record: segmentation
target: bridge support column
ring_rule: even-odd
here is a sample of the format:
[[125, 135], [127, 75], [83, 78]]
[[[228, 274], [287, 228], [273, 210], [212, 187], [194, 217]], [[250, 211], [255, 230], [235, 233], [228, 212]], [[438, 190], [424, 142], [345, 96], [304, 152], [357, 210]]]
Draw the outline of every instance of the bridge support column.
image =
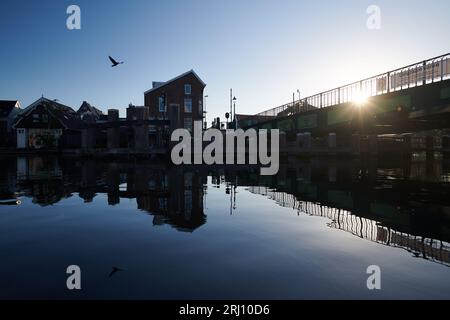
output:
[[303, 137], [303, 143], [304, 149], [309, 151], [311, 148], [311, 133], [307, 132], [309, 133], [305, 133]]
[[412, 148], [412, 136], [410, 135], [406, 135], [408, 136], [404, 136], [403, 141], [403, 152], [406, 153], [410, 153]]
[[336, 163], [329, 163], [328, 166], [328, 172], [329, 182], [334, 183], [337, 181], [337, 170]]
[[378, 153], [378, 136], [376, 135], [370, 135], [369, 138], [369, 153], [372, 155], [377, 155]]
[[303, 148], [303, 140], [304, 134], [302, 133], [298, 133], [296, 136], [296, 149], [298, 150]]
[[328, 140], [328, 147], [331, 149], [336, 149], [337, 145], [337, 138], [336, 133], [329, 133]]
[[434, 160], [434, 143], [435, 145], [434, 137], [432, 136], [426, 136], [426, 159], [427, 161]]

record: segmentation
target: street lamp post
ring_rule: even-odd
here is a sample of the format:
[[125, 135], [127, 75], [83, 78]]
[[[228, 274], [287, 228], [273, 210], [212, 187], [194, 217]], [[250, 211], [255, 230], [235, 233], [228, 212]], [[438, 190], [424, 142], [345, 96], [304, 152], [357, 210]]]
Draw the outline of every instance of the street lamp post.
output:
[[236, 103], [237, 99], [235, 96], [233, 99], [233, 125], [235, 130], [237, 129], [236, 118]]
[[231, 87], [230, 92], [230, 117], [232, 120], [233, 114], [233, 90]]
[[204, 124], [203, 124], [205, 131], [207, 128], [207, 116], [206, 103], [206, 99], [210, 96], [206, 95], [205, 94], [204, 98], [202, 114], [202, 120]]

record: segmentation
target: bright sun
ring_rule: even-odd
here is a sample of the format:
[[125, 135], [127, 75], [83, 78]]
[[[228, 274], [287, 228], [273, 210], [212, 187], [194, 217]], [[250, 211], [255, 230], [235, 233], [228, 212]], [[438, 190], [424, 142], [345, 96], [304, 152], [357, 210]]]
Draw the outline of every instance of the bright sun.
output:
[[362, 107], [367, 103], [368, 99], [368, 95], [365, 94], [361, 92], [355, 95], [353, 101], [360, 107]]

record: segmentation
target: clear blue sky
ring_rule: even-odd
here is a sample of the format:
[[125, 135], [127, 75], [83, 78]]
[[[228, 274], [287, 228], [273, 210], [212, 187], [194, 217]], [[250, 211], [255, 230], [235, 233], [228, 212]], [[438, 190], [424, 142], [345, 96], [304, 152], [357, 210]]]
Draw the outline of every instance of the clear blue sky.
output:
[[[237, 111], [241, 113], [255, 113], [289, 102], [294, 91], [300, 89], [303, 96], [310, 95], [417, 61], [450, 52], [449, 32], [450, 28], [450, 2], [446, 0], [415, 1], [411, 0], [318, 0], [312, 1], [290, 0], [122, 0], [88, 0], [41, 0], [37, 1], [1, 0], [0, 8], [0, 99], [19, 99], [25, 107], [43, 94], [76, 108], [85, 100], [105, 110], [109, 108], [120, 108], [122, 113], [130, 102], [137, 105], [143, 105], [143, 92], [150, 88], [152, 81], [164, 81], [193, 68], [207, 84], [209, 123], [214, 115], [222, 115], [228, 108], [229, 87], [233, 87], [238, 100]], [[71, 3], [81, 6], [82, 30], [69, 31], [66, 27], [66, 9]], [[369, 30], [366, 26], [368, 15], [365, 10], [373, 3], [381, 8], [381, 30]], [[109, 65], [108, 54], [123, 60], [125, 64], [113, 70]]]

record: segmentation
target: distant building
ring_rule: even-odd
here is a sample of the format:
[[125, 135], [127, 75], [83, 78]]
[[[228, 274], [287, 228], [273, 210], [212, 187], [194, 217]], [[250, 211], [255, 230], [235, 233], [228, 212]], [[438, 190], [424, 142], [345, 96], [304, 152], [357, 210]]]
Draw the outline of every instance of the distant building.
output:
[[145, 106], [149, 106], [150, 119], [165, 119], [170, 120], [170, 124], [171, 130], [178, 128], [184, 128], [192, 130], [194, 121], [203, 121], [204, 117], [203, 99], [204, 95], [204, 88], [207, 86], [195, 72], [191, 70], [172, 79], [166, 82], [153, 82], [153, 87], [144, 93]]
[[82, 104], [80, 107], [77, 112], [77, 113], [82, 121], [89, 123], [95, 123], [107, 120], [107, 116], [103, 114], [103, 112], [85, 101], [84, 100]]
[[0, 146], [9, 146], [13, 144], [14, 132], [12, 128], [15, 119], [19, 113], [21, 109], [20, 108], [20, 102], [16, 100], [0, 100]]
[[22, 111], [17, 118], [13, 126], [16, 130], [17, 138], [17, 149], [63, 148], [79, 148], [81, 145], [81, 132], [85, 125], [78, 114], [72, 108], [52, 100], [42, 97]]

